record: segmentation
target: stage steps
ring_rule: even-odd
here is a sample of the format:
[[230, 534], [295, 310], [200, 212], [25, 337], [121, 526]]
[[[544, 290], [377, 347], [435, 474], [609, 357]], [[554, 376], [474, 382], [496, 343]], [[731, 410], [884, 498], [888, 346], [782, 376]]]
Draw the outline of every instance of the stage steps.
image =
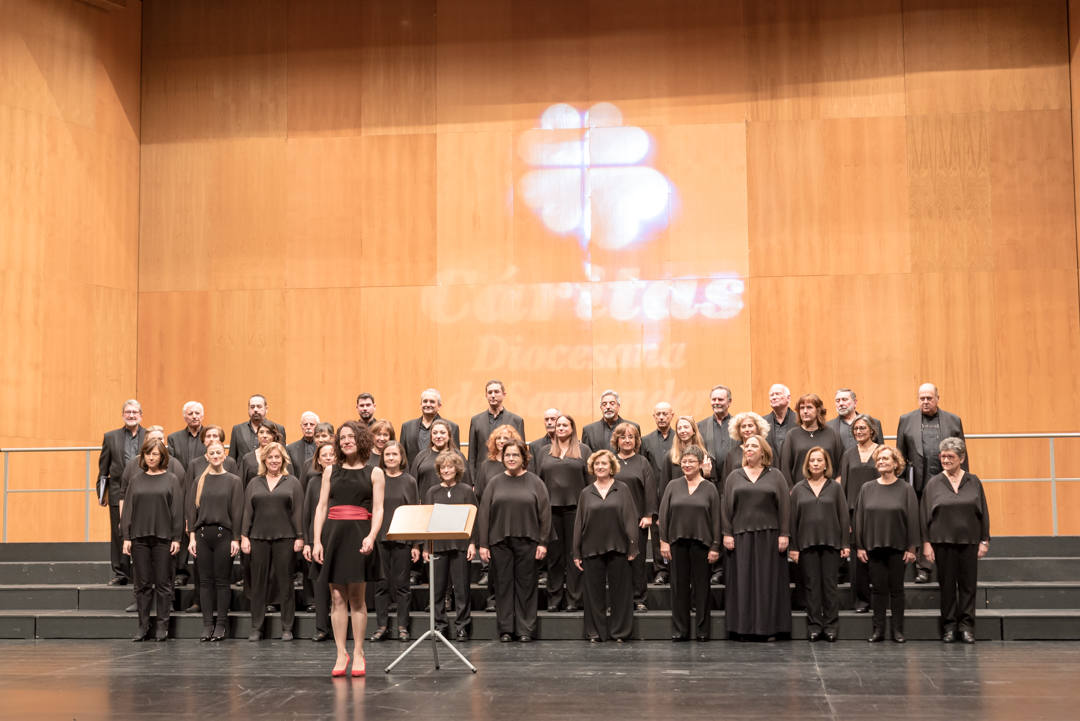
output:
[[[127, 638], [135, 631], [135, 616], [123, 610], [133, 599], [131, 586], [107, 586], [110, 574], [107, 543], [62, 543], [34, 544], [0, 544], [0, 638]], [[1080, 639], [1080, 538], [1013, 537], [993, 539], [991, 555], [979, 563], [978, 636], [985, 639]], [[906, 583], [908, 609], [906, 635], [912, 639], [937, 639], [938, 590], [936, 584], [920, 585]], [[635, 638], [670, 639], [670, 595], [668, 587], [650, 584], [647, 600], [649, 611], [635, 615]], [[538, 636], [550, 639], [574, 639], [582, 637], [582, 612], [540, 613]], [[172, 625], [174, 637], [197, 638], [202, 631], [201, 614], [178, 611], [189, 606], [196, 594], [191, 584], [178, 588]], [[870, 617], [852, 613], [850, 587], [841, 586], [842, 608], [840, 634], [845, 639], [862, 639], [870, 633]], [[249, 628], [248, 603], [241, 587], [233, 587], [232, 636], [246, 639]], [[473, 639], [482, 640], [495, 637], [494, 613], [474, 610]], [[713, 638], [724, 638], [723, 586], [714, 586]], [[314, 615], [301, 610], [297, 615], [297, 638], [308, 638], [314, 631]], [[410, 624], [415, 637], [426, 628], [427, 618], [423, 611], [413, 611]], [[422, 584], [413, 587], [414, 609], [426, 606], [427, 586]], [[797, 611], [793, 613], [793, 637], [805, 636], [805, 615]], [[473, 584], [473, 609], [483, 609], [487, 590]], [[271, 637], [281, 632], [279, 615], [269, 614], [268, 629]], [[546, 608], [546, 592], [542, 586], [539, 595], [540, 609]], [[298, 588], [298, 609], [303, 609]]]

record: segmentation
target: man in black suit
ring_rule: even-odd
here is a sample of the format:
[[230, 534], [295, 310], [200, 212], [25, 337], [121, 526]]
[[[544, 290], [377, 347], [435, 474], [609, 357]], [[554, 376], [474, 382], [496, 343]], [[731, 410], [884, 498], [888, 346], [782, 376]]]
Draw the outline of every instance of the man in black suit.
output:
[[109, 585], [124, 585], [130, 580], [130, 560], [122, 554], [122, 538], [119, 527], [120, 515], [121, 481], [125, 465], [139, 454], [147, 431], [141, 426], [142, 412], [140, 403], [134, 399], [128, 399], [122, 406], [123, 427], [104, 434], [99, 460], [99, 475], [108, 478], [108, 502], [110, 518], [110, 543], [112, 575]]
[[554, 437], [555, 427], [558, 418], [561, 414], [559, 410], [555, 408], [545, 409], [543, 418], [545, 426], [545, 435], [528, 443], [530, 455], [530, 459], [529, 470], [538, 475], [539, 473], [539, 459], [542, 453], [546, 452], [550, 446]]
[[[964, 439], [963, 425], [960, 417], [939, 408], [939, 391], [933, 383], [923, 383], [918, 390], [919, 408], [901, 416], [897, 428], [897, 447], [907, 462], [908, 478], [920, 500], [927, 480], [942, 471], [939, 456], [939, 443], [946, 438], [953, 437]], [[917, 560], [916, 583], [929, 583], [931, 565], [920, 553]], [[964, 470], [969, 470], [970, 453], [961, 464]]]
[[356, 408], [358, 415], [359, 422], [369, 427], [377, 421], [376, 412], [376, 405], [374, 397], [371, 393], [363, 392], [357, 396], [356, 403]]
[[[839, 435], [845, 450], [855, 447], [857, 443], [852, 433], [851, 426], [858, 415], [856, 394], [852, 389], [842, 388], [836, 391], [834, 401], [838, 416], [826, 422], [826, 426], [830, 427]], [[874, 443], [884, 443], [884, 436], [881, 422], [872, 416], [866, 415], [870, 422]], [[832, 459], [835, 468], [838, 464], [840, 459]]]
[[488, 410], [477, 414], [471, 418], [468, 439], [468, 462], [474, 479], [478, 478], [480, 466], [487, 457], [487, 442], [493, 430], [502, 425], [509, 425], [515, 428], [524, 441], [525, 435], [523, 418], [505, 409], [503, 404], [506, 396], [504, 384], [499, 380], [489, 380], [485, 386], [485, 393], [488, 404]]
[[[441, 395], [437, 389], [429, 388], [421, 392], [421, 416], [417, 418], [407, 421], [402, 425], [399, 440], [405, 450], [409, 463], [413, 462], [419, 452], [430, 447], [430, 427], [435, 420], [443, 418], [439, 414], [442, 404]], [[460, 448], [460, 438], [459, 425], [447, 419], [442, 419], [449, 424], [451, 431], [451, 440], [454, 448]]]
[[[653, 467], [657, 479], [662, 478], [661, 468], [669, 463], [669, 456], [675, 435], [671, 427], [674, 411], [670, 403], [661, 401], [654, 406], [653, 417], [656, 429], [642, 438], [641, 452]], [[652, 549], [654, 580], [655, 584], [666, 584], [669, 580], [669, 570], [660, 553], [658, 526], [654, 523], [650, 529], [650, 544]], [[661, 500], [665, 489], [658, 487], [658, 493]]]
[[735, 442], [729, 435], [729, 428], [731, 417], [729, 411], [733, 398], [729, 387], [722, 385], [715, 385], [710, 392], [710, 403], [713, 413], [708, 417], [698, 421], [698, 427], [705, 445], [705, 451], [722, 466], [713, 470], [712, 480], [719, 488], [723, 479], [718, 478], [724, 461], [730, 449]]
[[230, 441], [229, 456], [239, 464], [245, 455], [255, 449], [258, 445], [257, 434], [260, 425], [266, 424], [277, 428], [282, 443], [286, 443], [286, 435], [284, 427], [270, 420], [266, 417], [268, 409], [268, 403], [264, 395], [256, 394], [249, 398], [248, 406], [249, 422], [234, 425], [231, 432]]
[[290, 458], [291, 474], [297, 478], [303, 483], [306, 469], [310, 467], [316, 449], [315, 438], [315, 430], [320, 421], [319, 416], [310, 410], [301, 414], [300, 423], [302, 438], [286, 446], [286, 450]]
[[581, 441], [593, 451], [604, 449], [613, 450], [610, 442], [614, 429], [619, 423], [626, 422], [630, 423], [640, 430], [640, 426], [635, 422], [622, 418], [619, 414], [621, 407], [619, 395], [615, 390], [608, 389], [603, 392], [600, 398], [600, 403], [602, 418], [586, 426], [583, 431]]
[[[176, 458], [186, 470], [189, 466], [193, 458], [204, 455], [206, 450], [200, 438], [203, 425], [204, 409], [202, 404], [197, 401], [189, 401], [184, 404], [182, 411], [185, 421], [185, 428], [169, 434], [167, 441], [167, 448], [171, 458]], [[181, 544], [182, 548], [187, 544]]]
[[771, 411], [761, 414], [770, 425], [767, 441], [772, 449], [774, 462], [778, 464], [787, 433], [799, 424], [797, 414], [790, 409], [791, 392], [787, 386], [782, 384], [773, 384], [769, 391], [769, 399]]

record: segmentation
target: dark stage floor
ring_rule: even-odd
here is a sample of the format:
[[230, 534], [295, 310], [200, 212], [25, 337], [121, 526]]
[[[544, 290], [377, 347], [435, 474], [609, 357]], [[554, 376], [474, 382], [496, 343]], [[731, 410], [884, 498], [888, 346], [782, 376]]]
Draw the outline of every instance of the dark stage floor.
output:
[[1080, 717], [1080, 644], [1065, 642], [999, 642], [947, 646], [934, 642], [885, 643], [874, 646], [858, 641], [811, 645], [802, 641], [771, 644], [635, 642], [624, 646], [551, 641], [522, 645], [487, 641], [465, 644], [466, 655], [480, 668], [475, 676], [444, 652], [441, 672], [432, 668], [430, 649], [418, 650], [388, 676], [381, 669], [399, 653], [403, 643], [370, 644], [368, 679], [331, 680], [333, 650], [330, 644], [233, 641], [214, 646], [186, 640], [163, 643], [57, 641], [0, 641], [0, 719], [240, 719], [244, 718], [355, 719], [631, 719], [651, 718], [886, 719], [1075, 719]]

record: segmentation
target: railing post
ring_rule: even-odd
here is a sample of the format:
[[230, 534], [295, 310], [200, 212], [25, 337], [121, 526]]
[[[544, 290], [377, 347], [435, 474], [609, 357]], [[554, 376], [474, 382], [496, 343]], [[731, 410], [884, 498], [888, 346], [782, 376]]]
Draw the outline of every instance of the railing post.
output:
[[2, 541], [6, 543], [8, 534], [8, 481], [9, 469], [8, 467], [9, 453], [4, 450], [3, 490], [4, 494], [3, 503], [3, 530]]
[[91, 500], [91, 494], [93, 486], [91, 484], [91, 451], [85, 451], [85, 472], [86, 482], [85, 505], [85, 541], [90, 542], [90, 536]]
[[1049, 437], [1050, 465], [1050, 481], [1053, 535], [1056, 538], [1059, 534], [1058, 506], [1056, 482], [1055, 448], [1054, 437]]

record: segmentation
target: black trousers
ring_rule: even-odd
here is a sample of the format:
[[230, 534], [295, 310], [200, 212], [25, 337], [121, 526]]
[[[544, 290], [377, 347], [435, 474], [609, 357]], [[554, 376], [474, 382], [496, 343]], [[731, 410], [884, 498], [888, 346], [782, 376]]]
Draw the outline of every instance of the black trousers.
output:
[[157, 621], [159, 626], [168, 626], [173, 598], [173, 559], [169, 552], [170, 540], [149, 536], [132, 539], [131, 555], [135, 573], [135, 596], [138, 613], [140, 633], [146, 634], [149, 630], [151, 606], [156, 604]]
[[891, 608], [893, 631], [903, 632], [905, 603], [904, 586], [905, 565], [903, 561], [903, 550], [882, 548], [869, 551], [869, 566], [873, 615], [873, 630], [885, 632], [886, 607]]
[[552, 520], [553, 538], [550, 542], [548, 556], [548, 578], [547, 587], [549, 608], [563, 606], [568, 607], [580, 607], [582, 598], [581, 581], [581, 573], [573, 563], [571, 556], [574, 527], [576, 515], [576, 506], [553, 506], [552, 511]]
[[378, 628], [388, 627], [389, 608], [392, 602], [397, 604], [396, 619], [397, 628], [408, 628], [411, 597], [410, 574], [412, 564], [410, 546], [403, 543], [383, 541], [380, 558], [383, 565], [383, 579], [374, 583], [374, 603]]
[[671, 576], [672, 622], [673, 635], [683, 638], [689, 638], [691, 634], [690, 620], [691, 604], [696, 608], [694, 635], [699, 638], [708, 638], [710, 634], [710, 566], [707, 559], [709, 548], [701, 542], [689, 539], [680, 539], [671, 544]]
[[219, 526], [202, 526], [195, 531], [196, 547], [195, 567], [197, 572], [199, 599], [204, 626], [213, 625], [216, 611], [218, 624], [225, 626], [231, 599], [230, 583], [232, 570], [232, 558], [230, 554], [230, 545], [233, 537], [230, 530]]
[[853, 601], [854, 607], [870, 606], [871, 600], [870, 580], [868, 563], [864, 563], [858, 560], [857, 555], [853, 549], [851, 554], [850, 565], [850, 574]]
[[451, 583], [456, 604], [455, 628], [458, 630], [471, 628], [470, 562], [466, 560], [466, 550], [448, 550], [437, 553], [434, 563], [434, 580], [436, 628], [445, 633], [448, 628], [448, 621], [444, 603]]
[[188, 565], [190, 559], [190, 555], [188, 549], [187, 544], [182, 542], [178, 553], [173, 557], [174, 561], [174, 573], [178, 575], [189, 576]]
[[933, 545], [940, 589], [941, 631], [974, 631], [975, 619], [975, 604], [977, 585], [978, 544], [938, 544]]
[[[295, 538], [270, 540], [251, 539], [250, 569], [251, 581], [250, 591], [251, 607], [251, 622], [253, 630], [261, 630], [264, 622], [267, 602], [281, 603], [282, 630], [292, 630], [295, 614], [295, 597], [292, 580], [292, 565], [294, 557], [293, 545]], [[276, 592], [272, 594], [271, 585], [277, 585]]]
[[120, 514], [119, 505], [109, 504], [110, 553], [112, 576], [131, 581], [131, 559], [122, 553], [123, 541], [119, 527], [120, 521]]
[[668, 562], [663, 559], [660, 550], [659, 530], [657, 525], [653, 524], [650, 528], [650, 546], [653, 560], [652, 565], [652, 571], [654, 575], [658, 575], [662, 574], [666, 577], [670, 576], [670, 568]]
[[630, 563], [633, 594], [633, 603], [645, 603], [647, 599], [648, 572], [646, 565], [646, 551], [648, 547], [649, 528], [639, 529], [638, 553]]
[[[583, 569], [584, 630], [587, 637], [605, 641], [611, 639], [629, 639], [632, 633], [633, 615], [633, 589], [631, 579], [631, 568], [626, 555], [615, 551], [583, 559]], [[606, 613], [609, 607], [611, 611], [610, 619]]]
[[535, 554], [538, 544], [531, 539], [520, 537], [511, 537], [490, 546], [496, 605], [497, 633], [531, 637], [535, 635], [537, 615], [537, 575]]
[[841, 561], [839, 549], [823, 546], [813, 546], [800, 551], [798, 566], [800, 566], [805, 584], [806, 600], [807, 626], [810, 633], [837, 632], [839, 616], [839, 597], [838, 580]]
[[331, 597], [328, 583], [320, 583], [318, 579], [321, 572], [321, 565], [311, 561], [309, 570], [310, 580], [312, 584], [313, 602], [315, 606], [315, 632], [331, 635], [330, 613]]

